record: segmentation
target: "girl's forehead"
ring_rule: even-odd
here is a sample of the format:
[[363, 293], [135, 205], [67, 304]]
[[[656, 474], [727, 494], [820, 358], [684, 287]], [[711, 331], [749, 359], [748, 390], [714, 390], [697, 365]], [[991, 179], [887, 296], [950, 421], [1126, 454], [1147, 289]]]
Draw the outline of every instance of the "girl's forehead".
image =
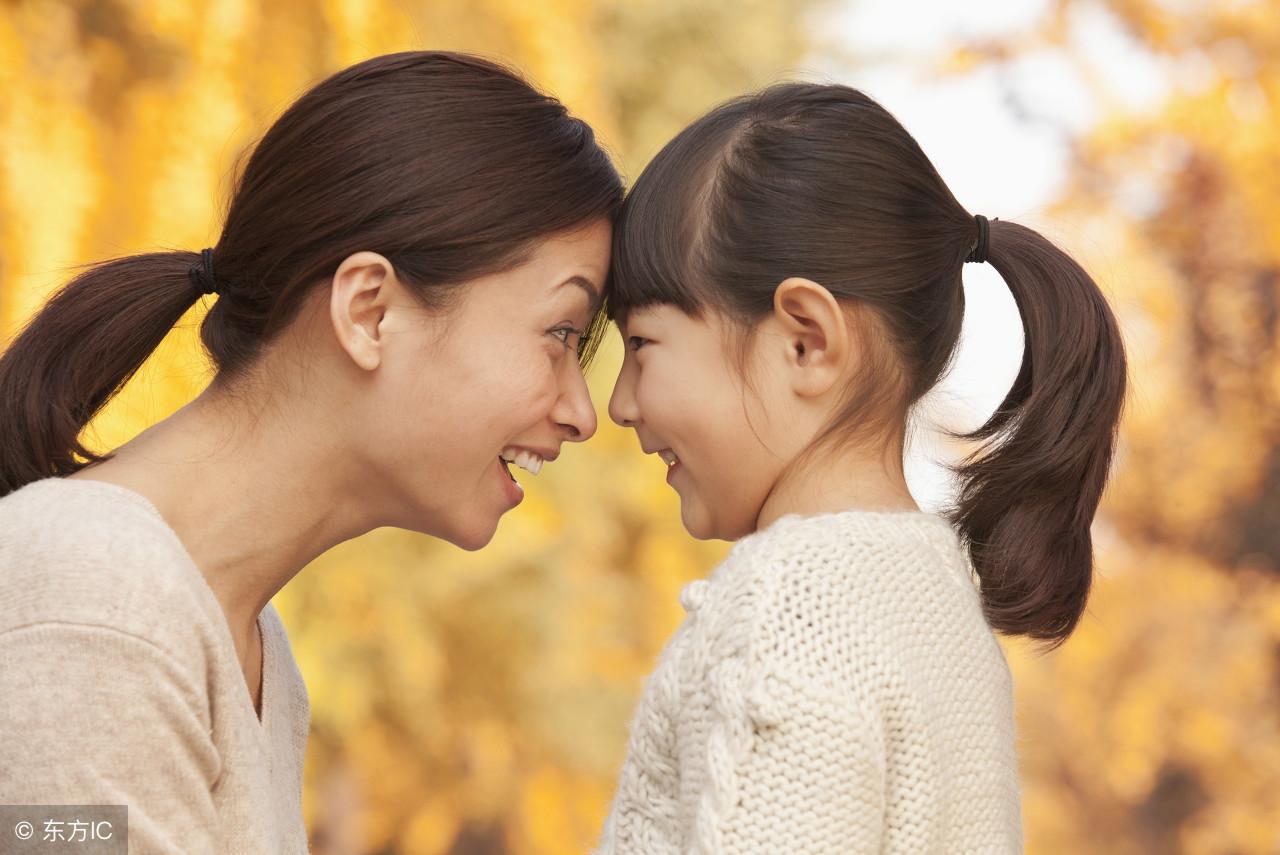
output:
[[691, 315], [678, 306], [668, 303], [657, 303], [631, 309], [626, 318], [618, 322], [619, 330], [625, 335], [636, 334], [646, 338], [661, 337], [673, 338], [704, 337], [720, 339], [728, 328], [725, 319], [713, 310], [705, 310], [696, 315]]
[[671, 322], [673, 314], [682, 314], [679, 309], [669, 304], [654, 303], [629, 309], [625, 316], [619, 322], [619, 327], [625, 329], [639, 325], [643, 326], [658, 325]]

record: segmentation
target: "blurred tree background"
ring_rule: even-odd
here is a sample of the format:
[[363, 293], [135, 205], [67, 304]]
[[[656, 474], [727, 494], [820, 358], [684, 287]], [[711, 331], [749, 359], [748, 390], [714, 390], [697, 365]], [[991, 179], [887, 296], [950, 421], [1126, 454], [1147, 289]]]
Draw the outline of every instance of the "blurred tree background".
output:
[[[1029, 841], [1038, 852], [1173, 853], [1280, 853], [1280, 323], [1280, 9], [1274, 4], [1111, 0], [1093, 5], [1056, 0], [1036, 28], [1005, 41], [971, 45], [954, 56], [952, 68], [1010, 67], [1022, 54], [1048, 48], [1073, 54], [1080, 35], [1078, 7], [1104, 8], [1174, 84], [1165, 102], [1137, 111], [1116, 106], [1114, 76], [1094, 74], [1093, 98], [1109, 108], [1091, 134], [1071, 141], [1069, 192], [1049, 213], [1081, 224], [1087, 235], [1086, 263], [1122, 302], [1135, 382], [1113, 485], [1096, 528], [1101, 572], [1087, 619], [1066, 646], [1051, 657], [1015, 659]], [[1052, 121], [1054, 104], [1025, 104], [1029, 120]]]
[[[1074, 9], [1100, 6], [1180, 81], [1163, 103], [1141, 112], [1109, 99], [1106, 75], [1094, 81], [1106, 119], [1073, 139], [1070, 190], [1051, 212], [1083, 224], [1090, 243], [1080, 255], [1119, 302], [1133, 360], [1134, 388], [1114, 483], [1096, 527], [1100, 570], [1090, 611], [1073, 640], [1046, 658], [1006, 641], [1017, 684], [1028, 851], [1037, 853], [1280, 852], [1280, 302], [1280, 17], [1272, 2], [1054, 1], [1028, 31], [1006, 40], [976, 42], [938, 59], [940, 75], [1007, 67], [1022, 53], [1048, 45], [1072, 53]], [[600, 434], [541, 473], [488, 549], [472, 555], [416, 535], [383, 528], [318, 559], [277, 599], [314, 704], [304, 806], [317, 855], [584, 853], [598, 835], [625, 746], [627, 721], [645, 675], [680, 616], [679, 587], [708, 571], [726, 547], [689, 539], [657, 462], [640, 459], [634, 438], [602, 419]], [[578, 0], [418, 3], [384, 0], [200, 0], [0, 0], [0, 333], [6, 340], [77, 263], [164, 246], [197, 249], [212, 243], [237, 161], [289, 100], [327, 73], [375, 53], [430, 46], [473, 51], [508, 60], [595, 126], [629, 178], [679, 128], [721, 99], [786, 75], [818, 53], [839, 51], [818, 25], [830, 2]], [[91, 431], [94, 446], [108, 449], [190, 400], [209, 379], [196, 334], [205, 306], [197, 306]], [[590, 378], [601, 414], [620, 356], [611, 340]], [[1054, 105], [1036, 104], [1029, 111], [1051, 118]]]

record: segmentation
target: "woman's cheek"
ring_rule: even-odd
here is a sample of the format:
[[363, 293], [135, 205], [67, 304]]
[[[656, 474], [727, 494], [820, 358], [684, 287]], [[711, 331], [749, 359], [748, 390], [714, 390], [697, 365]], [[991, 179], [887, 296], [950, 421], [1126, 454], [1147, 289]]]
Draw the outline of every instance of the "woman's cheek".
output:
[[544, 394], [546, 389], [555, 383], [555, 367], [544, 349], [539, 348], [531, 351], [512, 351], [508, 363], [502, 367], [502, 378], [496, 386], [509, 388], [510, 397], [516, 401], [528, 401]]
[[552, 362], [543, 361], [541, 370], [534, 372], [525, 372], [523, 381], [518, 384], [520, 392], [515, 399], [522, 401], [522, 410], [527, 417], [539, 414], [545, 417], [553, 410], [559, 397], [562, 385], [568, 391], [567, 379], [561, 380], [560, 367]]

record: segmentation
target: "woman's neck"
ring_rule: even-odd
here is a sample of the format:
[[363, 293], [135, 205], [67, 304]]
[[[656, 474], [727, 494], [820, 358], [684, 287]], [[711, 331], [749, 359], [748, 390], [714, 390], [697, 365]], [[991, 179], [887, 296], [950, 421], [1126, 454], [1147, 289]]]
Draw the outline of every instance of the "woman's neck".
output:
[[208, 388], [198, 398], [116, 450], [111, 459], [89, 467], [70, 477], [107, 481], [134, 490], [150, 500], [178, 536], [222, 606], [238, 650], [243, 653], [254, 645], [257, 617], [272, 597], [310, 561], [332, 546], [376, 526], [359, 511], [363, 504], [348, 486], [359, 481], [344, 474], [342, 453], [325, 441], [317, 416], [296, 409], [270, 406], [249, 414], [245, 400]]

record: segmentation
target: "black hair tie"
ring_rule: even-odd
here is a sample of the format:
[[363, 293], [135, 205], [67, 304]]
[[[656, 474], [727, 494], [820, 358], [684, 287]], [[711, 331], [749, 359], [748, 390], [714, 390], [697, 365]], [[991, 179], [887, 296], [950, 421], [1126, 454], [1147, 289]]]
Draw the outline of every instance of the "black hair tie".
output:
[[219, 293], [218, 285], [215, 278], [213, 263], [213, 248], [206, 248], [201, 251], [201, 262], [190, 267], [188, 272], [190, 280], [202, 295]]
[[978, 235], [976, 243], [967, 257], [965, 262], [984, 263], [988, 261], [989, 237], [989, 222], [982, 214], [974, 217], [978, 227]]

